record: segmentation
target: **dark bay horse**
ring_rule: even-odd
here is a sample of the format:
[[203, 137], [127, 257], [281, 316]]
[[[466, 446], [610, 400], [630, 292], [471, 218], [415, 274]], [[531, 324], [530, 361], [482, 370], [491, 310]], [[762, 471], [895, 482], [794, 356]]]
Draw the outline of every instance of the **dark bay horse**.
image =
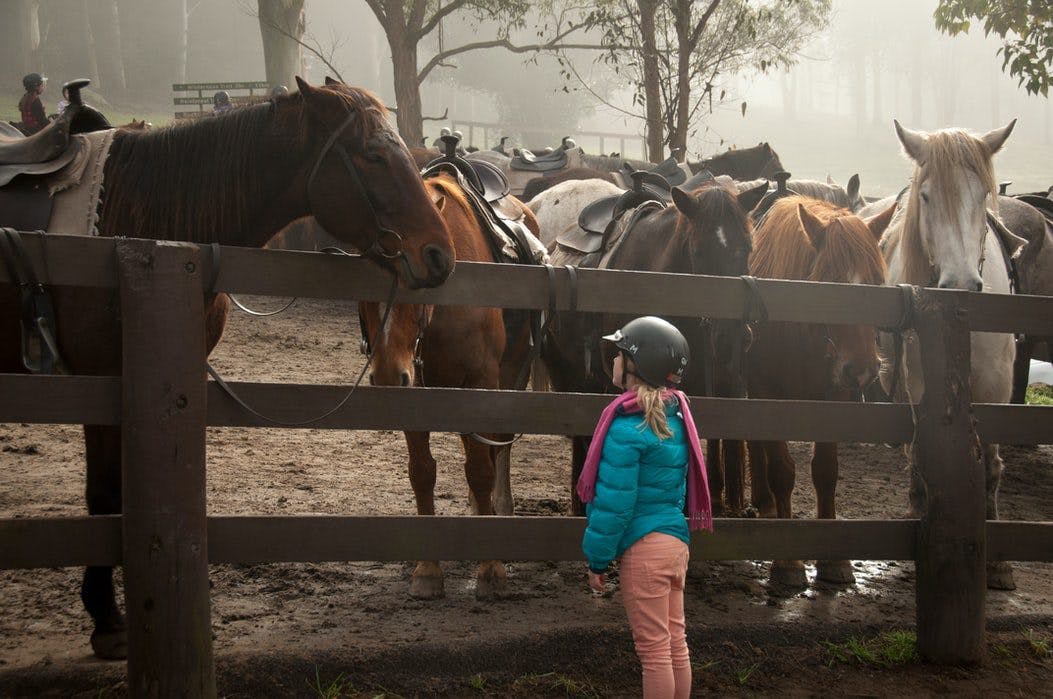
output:
[[[326, 87], [314, 87], [299, 79], [299, 93], [217, 117], [155, 130], [118, 130], [104, 168], [104, 192], [99, 221], [100, 235], [133, 237], [259, 247], [291, 221], [313, 215], [326, 230], [396, 272], [407, 287], [436, 286], [444, 281], [453, 268], [453, 250], [447, 226], [426, 192], [405, 145], [389, 125], [383, 105], [369, 92], [327, 80]], [[73, 374], [121, 375], [121, 332], [116, 289], [102, 290], [54, 288], [59, 348]], [[91, 515], [121, 514], [121, 427], [86, 425], [87, 503]], [[98, 657], [119, 658], [126, 656], [125, 621], [115, 601], [111, 567], [88, 567], [80, 595], [95, 624], [91, 644]], [[21, 372], [19, 314], [15, 286], [0, 286], [0, 372]], [[225, 294], [206, 297], [207, 344], [209, 352], [220, 339], [230, 304]]]
[[[894, 205], [866, 223], [847, 210], [822, 201], [792, 195], [777, 201], [755, 230], [749, 270], [755, 277], [879, 285], [885, 283], [886, 267], [877, 244], [895, 209]], [[750, 398], [820, 400], [853, 400], [877, 375], [879, 364], [876, 328], [859, 326], [761, 322], [755, 326], [749, 354], [748, 389]], [[750, 441], [751, 501], [764, 517], [792, 518], [791, 500], [796, 467], [784, 441]], [[820, 519], [834, 519], [838, 467], [836, 443], [816, 443], [812, 463], [812, 476]], [[774, 561], [771, 573], [773, 582], [800, 588], [807, 585], [802, 561]], [[820, 580], [850, 584], [854, 579], [849, 561], [817, 561], [817, 574]]]
[[[378, 303], [360, 303], [359, 312], [371, 351], [370, 382], [376, 385], [497, 389], [502, 388], [523, 389], [515, 384], [529, 355], [529, 332], [523, 311], [463, 306], [430, 306], [398, 304], [389, 309]], [[465, 471], [474, 515], [514, 514], [508, 471], [510, 446], [490, 446], [471, 435], [461, 435], [465, 456]], [[484, 230], [457, 180], [446, 172], [423, 180], [451, 232], [457, 260], [495, 262], [488, 231]], [[419, 515], [435, 515], [434, 492], [437, 465], [430, 449], [430, 435], [426, 432], [405, 432], [409, 461], [409, 474]], [[415, 598], [432, 599], [444, 595], [443, 573], [438, 561], [420, 561], [412, 575], [410, 592]], [[486, 561], [478, 569], [476, 597], [490, 598], [506, 589], [507, 573], [499, 561]], [[525, 224], [537, 236], [537, 223], [532, 213], [518, 200], [514, 200], [525, 216]], [[502, 443], [513, 435], [491, 435], [486, 438]]]
[[[718, 185], [707, 185], [691, 192], [672, 188], [672, 204], [635, 224], [605, 266], [610, 269], [732, 276], [747, 274], [751, 242], [751, 226], [747, 214], [767, 188], [738, 195]], [[603, 356], [598, 338], [631, 318], [612, 314], [561, 313], [557, 315], [541, 352], [553, 387], [559, 391], [603, 393], [613, 391], [607, 371], [610, 357]], [[708, 373], [713, 394], [728, 397], [745, 397], [740, 361], [748, 343], [743, 326], [736, 321], [716, 321], [711, 324], [698, 318], [666, 318], [680, 329], [690, 344], [694, 358], [681, 387], [692, 396], [706, 393]], [[726, 509], [737, 513], [742, 509], [744, 452], [741, 442], [726, 444], [724, 464], [727, 474], [719, 474], [720, 458], [710, 458], [710, 486], [715, 495], [714, 509], [721, 508], [720, 492], [726, 476], [728, 493]], [[587, 454], [588, 438], [573, 437], [572, 478], [575, 483]], [[536, 212], [546, 196], [560, 196], [555, 189], [530, 202]], [[573, 513], [584, 514], [581, 504], [572, 493]]]
[[784, 169], [778, 155], [767, 142], [763, 142], [754, 147], [741, 149], [730, 149], [721, 154], [701, 161], [688, 163], [692, 172], [697, 173], [706, 169], [714, 175], [727, 175], [738, 181], [746, 181], [760, 178], [773, 179], [776, 173]]

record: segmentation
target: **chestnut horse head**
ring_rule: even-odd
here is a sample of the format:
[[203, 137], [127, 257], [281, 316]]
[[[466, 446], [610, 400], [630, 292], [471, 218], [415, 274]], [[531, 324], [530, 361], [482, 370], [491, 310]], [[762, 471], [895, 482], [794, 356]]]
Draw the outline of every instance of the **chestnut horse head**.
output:
[[[755, 277], [875, 285], [884, 284], [887, 270], [877, 244], [892, 216], [894, 206], [866, 223], [850, 212], [827, 202], [791, 195], [777, 201], [754, 232], [754, 249], [750, 259], [750, 270]], [[787, 365], [823, 366], [825, 377], [814, 372], [803, 372], [837, 390], [859, 391], [876, 377], [879, 367], [876, 329], [870, 326], [795, 324], [782, 329], [789, 337], [780, 342], [781, 360]], [[796, 350], [802, 354], [792, 358], [785, 355]]]

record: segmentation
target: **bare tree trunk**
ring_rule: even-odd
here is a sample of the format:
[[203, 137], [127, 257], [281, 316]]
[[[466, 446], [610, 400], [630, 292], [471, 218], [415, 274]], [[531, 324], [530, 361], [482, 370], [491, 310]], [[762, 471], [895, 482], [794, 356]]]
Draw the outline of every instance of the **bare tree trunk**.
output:
[[99, 81], [98, 89], [106, 94], [108, 98], [123, 97], [126, 88], [123, 61], [121, 55], [121, 40], [118, 10], [115, 0], [88, 0], [88, 13], [94, 45], [94, 53], [98, 69]]
[[652, 162], [661, 162], [664, 158], [665, 142], [661, 111], [659, 60], [656, 43], [656, 33], [655, 20], [658, 4], [657, 0], [637, 0], [637, 5], [640, 12], [640, 25], [642, 45], [643, 73], [645, 93], [647, 159]]
[[294, 76], [299, 72], [302, 62], [302, 46], [296, 41], [301, 39], [305, 28], [304, 11], [304, 0], [258, 0], [258, 14], [262, 38], [267, 82], [273, 86], [282, 85], [289, 86], [294, 83]]
[[884, 116], [882, 86], [882, 63], [880, 53], [876, 47], [872, 50], [871, 57], [871, 66], [873, 82], [872, 86], [872, 122], [876, 125], [883, 123]]
[[678, 61], [677, 74], [675, 127], [670, 135], [670, 149], [680, 163], [685, 160], [687, 151], [686, 146], [690, 125], [689, 121], [691, 108], [691, 63], [695, 47], [691, 45], [692, 21], [690, 0], [678, 0], [675, 7], [676, 15], [675, 23], [678, 46]]
[[60, 83], [76, 78], [89, 78], [97, 83], [98, 77], [87, 14], [86, 0], [45, 0], [40, 3], [41, 10], [46, 12], [47, 20], [47, 31], [41, 47], [44, 60], [43, 70]]
[[392, 53], [394, 86], [397, 109], [397, 124], [400, 135], [408, 145], [415, 146], [422, 144], [423, 134], [423, 119], [417, 61], [417, 42], [410, 38], [402, 27], [392, 27], [387, 30], [388, 39]]
[[35, 13], [34, 3], [29, 0], [12, 0], [0, 4], [0, 76], [5, 86], [19, 86], [22, 77], [33, 69], [32, 54], [34, 48], [32, 36], [32, 17]]

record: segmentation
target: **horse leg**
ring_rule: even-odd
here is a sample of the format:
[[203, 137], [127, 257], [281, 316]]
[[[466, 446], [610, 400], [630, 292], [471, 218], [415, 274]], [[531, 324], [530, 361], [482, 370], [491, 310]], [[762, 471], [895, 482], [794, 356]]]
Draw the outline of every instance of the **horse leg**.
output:
[[[982, 448], [985, 470], [986, 494], [986, 519], [995, 520], [999, 519], [997, 500], [1001, 476], [1004, 466], [997, 445], [983, 443]], [[987, 562], [987, 585], [988, 589], [1011, 590], [1016, 588], [1012, 567], [1008, 562], [1002, 561]]]
[[721, 451], [721, 439], [707, 439], [706, 444], [706, 468], [713, 516], [723, 516], [726, 511], [724, 500], [724, 469]]
[[[434, 516], [434, 489], [436, 478], [436, 462], [430, 450], [430, 432], [405, 432], [409, 459], [409, 475], [415, 498], [418, 515]], [[444, 596], [444, 582], [443, 573], [438, 561], [419, 561], [411, 576], [410, 595], [418, 599], [435, 599]]]
[[[777, 518], [792, 519], [792, 506], [791, 499], [795, 481], [796, 465], [790, 454], [786, 442], [764, 442], [767, 455], [767, 472], [770, 488], [775, 501]], [[799, 560], [777, 560], [772, 563], [771, 580], [776, 583], [785, 587], [802, 588], [807, 586], [807, 579], [803, 563]]]
[[[838, 478], [838, 447], [836, 443], [815, 443], [812, 464], [812, 478], [817, 500], [817, 518], [822, 519], [836, 519], [835, 502], [836, 487]], [[817, 579], [836, 584], [853, 584], [855, 580], [850, 561], [844, 560], [816, 560]]]
[[571, 512], [572, 516], [585, 516], [585, 507], [578, 496], [576, 486], [583, 469], [589, 446], [589, 440], [583, 437], [576, 436], [572, 438], [572, 455], [571, 492]]
[[768, 463], [767, 454], [763, 442], [747, 441], [747, 448], [750, 474], [751, 496], [751, 504], [761, 517], [771, 518], [775, 516], [775, 506], [768, 478]]
[[[514, 515], [514, 500], [511, 489], [510, 478], [510, 461], [511, 445], [490, 448], [495, 467], [494, 508], [497, 515], [510, 516]], [[512, 439], [512, 435], [500, 435], [498, 441], [507, 441]]]
[[[468, 434], [461, 437], [465, 453], [465, 473], [474, 502], [473, 515], [487, 516], [494, 514], [493, 495], [495, 476], [490, 447], [472, 439]], [[500, 561], [491, 560], [482, 562], [477, 573], [476, 598], [481, 599], [491, 599], [503, 593], [507, 586], [507, 571]]]
[[[121, 431], [119, 427], [86, 425], [84, 429], [86, 461], [86, 498], [89, 515], [105, 515], [120, 514], [122, 510], [121, 493]], [[116, 603], [113, 581], [113, 568], [108, 566], [90, 566], [85, 569], [81, 590], [81, 600], [95, 623], [90, 643], [96, 656], [103, 659], [117, 660], [127, 658], [127, 635], [125, 621]]]
[[727, 510], [733, 516], [741, 516], [745, 508], [745, 443], [741, 440], [721, 440], [725, 479], [725, 494]]
[[1028, 385], [1029, 377], [1031, 356], [1035, 345], [1034, 339], [1030, 336], [1024, 335], [1016, 343], [1016, 353], [1013, 368], [1012, 391], [1010, 403], [1021, 405], [1025, 403], [1026, 389]]

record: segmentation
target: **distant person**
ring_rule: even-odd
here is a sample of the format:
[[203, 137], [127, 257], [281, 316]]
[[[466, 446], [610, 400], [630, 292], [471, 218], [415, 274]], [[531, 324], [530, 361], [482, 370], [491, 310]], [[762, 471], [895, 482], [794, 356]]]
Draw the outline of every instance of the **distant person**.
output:
[[231, 111], [235, 108], [231, 102], [229, 94], [225, 91], [219, 91], [214, 94], [213, 101], [213, 116], [217, 116]]
[[70, 105], [68, 88], [64, 86], [62, 89], [62, 98], [58, 101], [56, 109], [58, 114], [62, 114], [69, 105]]
[[278, 85], [273, 87], [270, 93], [271, 99], [277, 99], [277, 98], [289, 95], [289, 90], [287, 86], [283, 85]]
[[22, 131], [29, 136], [43, 129], [48, 123], [46, 113], [41, 97], [46, 88], [47, 78], [39, 73], [30, 73], [23, 77], [22, 83], [25, 89], [25, 93], [18, 103], [21, 114]]

